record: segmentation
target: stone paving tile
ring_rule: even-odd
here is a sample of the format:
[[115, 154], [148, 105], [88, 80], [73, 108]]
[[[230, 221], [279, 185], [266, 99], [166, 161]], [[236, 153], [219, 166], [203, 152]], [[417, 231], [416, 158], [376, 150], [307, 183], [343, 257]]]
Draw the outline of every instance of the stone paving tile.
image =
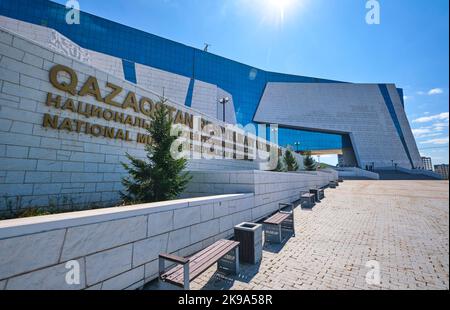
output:
[[[217, 290], [240, 289], [340, 289], [449, 289], [449, 194], [448, 181], [354, 181], [349, 180], [336, 189], [326, 189], [326, 199], [311, 211], [296, 209], [295, 214], [297, 236], [291, 238], [283, 245], [265, 245], [262, 263], [257, 266], [241, 265], [241, 275], [237, 277], [220, 275], [214, 266], [191, 284], [192, 289]], [[365, 264], [372, 260], [379, 262], [381, 270], [381, 285], [367, 285], [365, 278], [370, 269]]]

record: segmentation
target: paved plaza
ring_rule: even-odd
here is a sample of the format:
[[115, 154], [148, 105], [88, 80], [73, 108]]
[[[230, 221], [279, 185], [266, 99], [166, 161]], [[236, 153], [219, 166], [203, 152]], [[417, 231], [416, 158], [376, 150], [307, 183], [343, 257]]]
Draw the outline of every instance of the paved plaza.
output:
[[[258, 266], [241, 265], [241, 273], [240, 277], [224, 276], [216, 272], [216, 266], [211, 268], [191, 284], [192, 289], [381, 289], [449, 289], [449, 200], [448, 181], [347, 181], [335, 190], [331, 189], [326, 190], [326, 199], [311, 211], [297, 208], [295, 212], [297, 236], [290, 238], [284, 245], [265, 245], [262, 263]], [[365, 265], [370, 261], [377, 261], [380, 267], [381, 285], [367, 285], [365, 276], [371, 269]]]

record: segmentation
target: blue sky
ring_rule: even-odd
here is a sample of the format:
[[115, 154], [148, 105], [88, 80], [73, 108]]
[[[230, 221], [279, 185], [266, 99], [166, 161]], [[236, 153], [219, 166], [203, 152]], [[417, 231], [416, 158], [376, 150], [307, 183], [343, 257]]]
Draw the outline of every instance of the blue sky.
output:
[[[210, 52], [266, 70], [353, 82], [392, 82], [405, 90], [406, 110], [422, 155], [432, 156], [434, 164], [448, 163], [449, 119], [449, 38], [449, 4], [447, 0], [379, 0], [381, 12], [381, 21], [379, 25], [368, 25], [365, 20], [366, 13], [365, 0], [119, 0], [97, 1], [79, 0], [81, 10], [195, 47], [202, 48], [205, 42], [211, 44]], [[64, 4], [64, 0], [57, 1]]]

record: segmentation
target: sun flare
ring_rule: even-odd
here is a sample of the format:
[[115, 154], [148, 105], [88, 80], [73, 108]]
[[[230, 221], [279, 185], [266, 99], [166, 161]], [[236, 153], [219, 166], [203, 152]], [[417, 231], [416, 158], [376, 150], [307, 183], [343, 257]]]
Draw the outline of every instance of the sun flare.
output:
[[275, 13], [277, 14], [280, 21], [281, 22], [285, 21], [284, 20], [286, 11], [290, 9], [294, 5], [296, 1], [294, 0], [265, 0], [269, 3], [265, 4], [267, 5], [267, 9], [271, 11], [273, 10], [277, 11]]
[[303, 5], [306, 0], [243, 0], [250, 4], [253, 8], [258, 10], [260, 15], [263, 22], [278, 25], [282, 25], [289, 16], [295, 14], [298, 10], [301, 5]]

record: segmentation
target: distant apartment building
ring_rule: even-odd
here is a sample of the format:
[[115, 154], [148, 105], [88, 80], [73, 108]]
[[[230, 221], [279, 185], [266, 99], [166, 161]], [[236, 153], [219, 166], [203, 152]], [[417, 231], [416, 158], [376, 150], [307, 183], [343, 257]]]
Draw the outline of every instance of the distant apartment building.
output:
[[442, 179], [448, 180], [449, 178], [449, 165], [447, 164], [442, 164], [440, 165], [436, 165], [434, 166], [435, 172], [442, 176], [444, 178]]
[[433, 167], [432, 160], [430, 157], [422, 157], [422, 162], [424, 169], [429, 171], [433, 171]]

